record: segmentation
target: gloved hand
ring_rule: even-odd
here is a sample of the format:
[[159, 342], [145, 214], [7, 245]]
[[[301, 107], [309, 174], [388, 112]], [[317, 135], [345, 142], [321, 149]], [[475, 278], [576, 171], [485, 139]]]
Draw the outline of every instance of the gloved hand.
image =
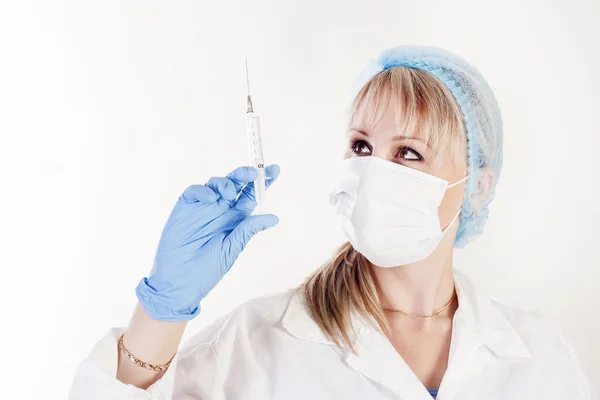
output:
[[[252, 167], [239, 167], [225, 177], [212, 177], [206, 185], [196, 185], [188, 187], [178, 200], [163, 230], [150, 276], [142, 279], [136, 288], [136, 295], [147, 314], [154, 320], [173, 321], [188, 321], [200, 313], [200, 302], [216, 285], [229, 270], [250, 239], [258, 232], [278, 224], [278, 218], [271, 214], [251, 216], [251, 212], [256, 206], [254, 185], [253, 181], [257, 178], [257, 170]], [[266, 168], [266, 187], [273, 183], [278, 176], [280, 171], [278, 165], [272, 165]]]

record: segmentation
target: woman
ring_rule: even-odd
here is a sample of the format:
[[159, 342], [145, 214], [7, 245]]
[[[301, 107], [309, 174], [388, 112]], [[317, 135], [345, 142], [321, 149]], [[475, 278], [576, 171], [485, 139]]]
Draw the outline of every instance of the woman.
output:
[[[402, 46], [385, 51], [368, 65], [360, 79], [349, 122], [348, 147], [339, 182], [330, 198], [350, 242], [341, 247], [334, 258], [310, 276], [298, 290], [249, 301], [195, 336], [180, 352], [176, 352], [187, 321], [201, 314], [200, 302], [229, 269], [252, 235], [278, 223], [274, 215], [250, 216], [255, 204], [253, 186], [256, 170], [246, 167], [238, 168], [224, 178], [213, 178], [205, 185], [191, 186], [182, 194], [164, 228], [151, 273], [136, 288], [139, 303], [126, 330], [115, 330], [100, 342], [78, 371], [71, 394], [73, 399], [138, 399], [163, 398], [190, 399], [432, 399], [596, 399], [597, 394], [585, 377], [569, 343], [543, 319], [485, 296], [464, 276], [453, 270], [453, 246], [462, 246], [482, 231], [500, 172], [502, 160], [502, 124], [495, 98], [479, 72], [456, 55], [433, 47]], [[266, 170], [272, 184], [280, 173], [277, 165]]]

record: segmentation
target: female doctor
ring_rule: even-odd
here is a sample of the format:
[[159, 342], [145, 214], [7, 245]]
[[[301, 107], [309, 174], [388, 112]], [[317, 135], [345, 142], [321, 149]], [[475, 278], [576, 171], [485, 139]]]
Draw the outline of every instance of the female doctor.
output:
[[[252, 236], [278, 223], [276, 215], [250, 215], [255, 205], [253, 183], [258, 173], [251, 167], [239, 167], [224, 177], [211, 178], [206, 184], [189, 186], [180, 197], [165, 225], [150, 275], [137, 286], [138, 305], [126, 329], [113, 329], [78, 368], [71, 392], [71, 399], [394, 399], [411, 400], [554, 399], [558, 400], [599, 399], [596, 390], [585, 376], [569, 342], [546, 321], [537, 316], [492, 299], [479, 291], [468, 278], [453, 269], [453, 248], [463, 246], [482, 231], [502, 165], [502, 123], [495, 97], [479, 72], [459, 56], [434, 47], [402, 46], [384, 51], [367, 65], [359, 80], [350, 115], [347, 136], [348, 149], [331, 200], [349, 242], [295, 290], [246, 302], [191, 339], [181, 350], [177, 350], [187, 322], [201, 314], [201, 301], [229, 270]], [[275, 164], [267, 168], [270, 184], [279, 176], [279, 168]]]

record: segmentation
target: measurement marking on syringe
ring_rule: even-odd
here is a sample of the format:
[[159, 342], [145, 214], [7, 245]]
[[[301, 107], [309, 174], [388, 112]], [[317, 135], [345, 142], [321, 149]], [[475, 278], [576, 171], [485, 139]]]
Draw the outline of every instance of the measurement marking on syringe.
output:
[[260, 128], [259, 118], [254, 112], [252, 101], [249, 88], [248, 66], [246, 61], [247, 89], [247, 104], [246, 123], [247, 137], [251, 162], [252, 166], [258, 169], [258, 175], [254, 183], [257, 204], [256, 211], [257, 214], [262, 214], [266, 211], [264, 209], [265, 191], [265, 177], [266, 173], [264, 163], [262, 148], [262, 142]]

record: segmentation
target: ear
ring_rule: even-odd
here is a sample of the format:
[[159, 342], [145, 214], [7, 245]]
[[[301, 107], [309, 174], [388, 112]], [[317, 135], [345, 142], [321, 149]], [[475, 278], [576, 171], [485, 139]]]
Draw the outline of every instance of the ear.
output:
[[489, 202], [491, 192], [495, 184], [496, 180], [494, 172], [489, 168], [485, 167], [479, 171], [477, 180], [477, 184], [475, 189], [471, 195], [470, 199], [472, 206], [474, 214], [478, 215], [488, 204]]

